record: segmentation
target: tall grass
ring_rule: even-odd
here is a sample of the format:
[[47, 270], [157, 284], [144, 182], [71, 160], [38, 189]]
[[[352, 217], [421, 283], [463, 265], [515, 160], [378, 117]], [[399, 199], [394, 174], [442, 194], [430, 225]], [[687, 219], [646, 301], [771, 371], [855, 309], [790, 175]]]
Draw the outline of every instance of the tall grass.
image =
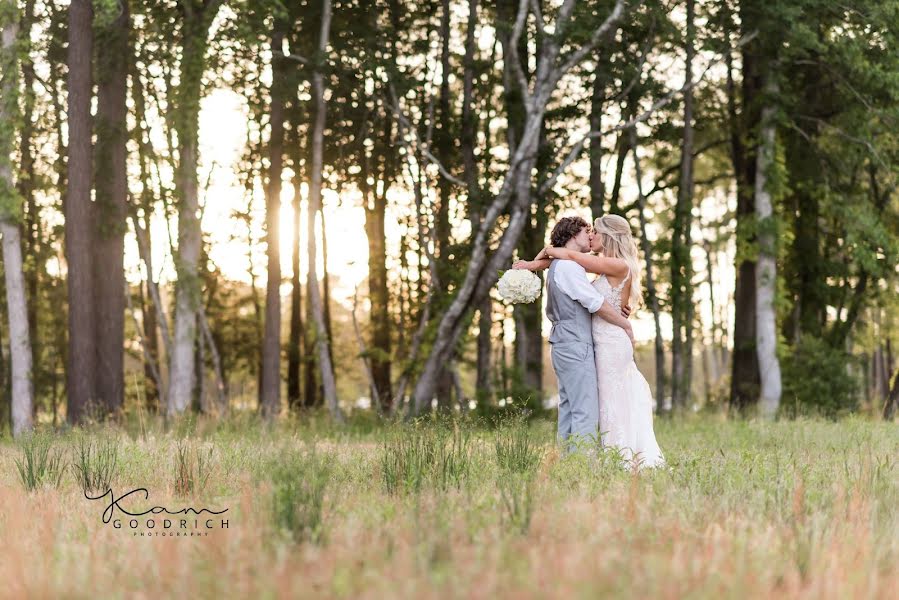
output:
[[509, 417], [501, 422], [496, 432], [494, 447], [497, 464], [504, 471], [515, 474], [525, 474], [534, 472], [541, 462], [544, 450], [543, 445], [538, 442], [530, 428], [526, 413], [522, 413]]
[[205, 491], [213, 470], [213, 449], [211, 445], [205, 447], [183, 440], [178, 442], [175, 448], [175, 460], [174, 489], [179, 496], [191, 496], [201, 494]]
[[427, 486], [442, 490], [461, 487], [470, 475], [472, 462], [471, 433], [468, 428], [457, 422], [432, 425], [417, 423], [411, 426], [388, 431], [384, 438], [380, 460], [380, 465], [383, 484], [388, 493], [412, 492], [417, 493]]
[[297, 542], [309, 541], [315, 543], [325, 540], [324, 518], [326, 494], [332, 471], [329, 457], [317, 451], [314, 446], [302, 453], [293, 453], [273, 464], [271, 470], [272, 500], [272, 516], [276, 527], [286, 532]]
[[21, 484], [29, 493], [43, 486], [59, 487], [66, 469], [63, 452], [55, 446], [54, 439], [51, 435], [44, 433], [32, 433], [25, 436], [19, 443], [21, 455], [15, 459], [15, 463]]
[[101, 437], [96, 440], [87, 435], [81, 435], [78, 439], [77, 447], [73, 449], [72, 463], [77, 481], [85, 495], [93, 495], [105, 493], [110, 487], [115, 473], [118, 460], [118, 446], [116, 440], [111, 436]]
[[[193, 539], [136, 538], [124, 519], [122, 530], [101, 522], [102, 505], [85, 500], [77, 477], [55, 475], [37, 496], [19, 485], [25, 455], [20, 444], [0, 441], [0, 598], [129, 595], [247, 597], [442, 597], [837, 598], [891, 599], [899, 595], [899, 439], [895, 424], [854, 418], [835, 422], [811, 419], [773, 423], [726, 420], [705, 416], [658, 419], [655, 430], [671, 469], [633, 472], [620, 468], [613, 453], [563, 453], [553, 441], [553, 423], [535, 419], [525, 430], [508, 420], [491, 429], [463, 422], [424, 423], [382, 430], [369, 423], [343, 429], [316, 416], [264, 426], [255, 419], [220, 426], [203, 420], [179, 445], [179, 434], [146, 422], [146, 435], [118, 436], [118, 459], [113, 480], [149, 489], [151, 500], [133, 497], [122, 506], [141, 511], [153, 506], [226, 508], [230, 526]], [[180, 464], [199, 490], [198, 449], [209, 467], [205, 494], [188, 503], [172, 480]], [[70, 437], [51, 438], [55, 457]], [[87, 432], [96, 447], [108, 430]], [[37, 466], [43, 451], [32, 451]]]

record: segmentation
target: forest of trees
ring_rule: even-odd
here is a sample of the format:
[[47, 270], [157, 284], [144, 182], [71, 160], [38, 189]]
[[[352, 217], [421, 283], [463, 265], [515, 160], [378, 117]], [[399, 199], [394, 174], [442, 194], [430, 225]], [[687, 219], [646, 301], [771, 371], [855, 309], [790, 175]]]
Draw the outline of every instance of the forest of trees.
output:
[[[340, 422], [362, 394], [385, 419], [460, 408], [490, 411], [512, 399], [539, 408], [553, 377], [544, 366], [543, 304], [504, 305], [494, 291], [497, 279], [516, 257], [531, 258], [546, 244], [548, 229], [564, 213], [620, 214], [631, 221], [645, 262], [646, 313], [653, 321], [652, 378], [659, 411], [675, 413], [705, 406], [738, 415], [840, 414], [860, 410], [892, 419], [899, 407], [899, 374], [894, 347], [899, 338], [899, 49], [899, 0], [682, 1], [566, 0], [0, 0], [0, 234], [3, 243], [0, 342], [0, 421], [16, 435], [43, 421], [78, 423], [140, 410], [161, 415], [253, 409], [267, 419], [320, 406]], [[335, 301], [327, 257], [335, 200], [364, 210], [368, 274], [348, 305]], [[232, 241], [247, 258], [249, 282], [230, 279], [214, 261], [205, 210], [217, 203], [209, 182], [230, 168], [241, 185], [245, 207], [231, 215]], [[208, 96], [223, 89], [239, 97], [247, 140], [235, 165], [215, 165], [201, 151], [201, 118]], [[264, 272], [254, 270], [254, 253], [264, 253]], [[280, 256], [286, 234], [292, 256]], [[253, 225], [257, 205], [265, 226]]]

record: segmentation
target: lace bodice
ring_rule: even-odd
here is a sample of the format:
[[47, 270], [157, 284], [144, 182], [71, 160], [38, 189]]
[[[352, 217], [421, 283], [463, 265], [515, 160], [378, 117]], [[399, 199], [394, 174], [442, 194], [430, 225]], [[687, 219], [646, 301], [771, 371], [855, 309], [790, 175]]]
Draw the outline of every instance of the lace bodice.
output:
[[598, 292], [604, 296], [604, 298], [619, 310], [622, 308], [622, 300], [621, 295], [624, 288], [630, 277], [630, 271], [618, 286], [612, 287], [605, 274], [601, 274], [592, 284]]

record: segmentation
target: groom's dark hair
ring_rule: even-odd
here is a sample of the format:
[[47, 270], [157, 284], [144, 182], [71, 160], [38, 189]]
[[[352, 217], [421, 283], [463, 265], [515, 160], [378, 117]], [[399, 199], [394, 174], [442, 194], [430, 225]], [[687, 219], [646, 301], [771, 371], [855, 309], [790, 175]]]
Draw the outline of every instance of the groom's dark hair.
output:
[[553, 247], [564, 247], [571, 238], [579, 234], [585, 228], [589, 226], [587, 222], [581, 217], [574, 216], [572, 217], [564, 217], [557, 222], [553, 228], [550, 238], [550, 242]]

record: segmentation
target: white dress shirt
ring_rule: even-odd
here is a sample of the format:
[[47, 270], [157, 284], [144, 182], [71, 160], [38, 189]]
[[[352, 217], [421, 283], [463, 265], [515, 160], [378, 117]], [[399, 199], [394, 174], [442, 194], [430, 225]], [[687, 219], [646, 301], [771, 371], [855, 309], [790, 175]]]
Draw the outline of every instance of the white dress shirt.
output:
[[554, 273], [554, 283], [560, 291], [586, 308], [591, 314], [599, 310], [605, 298], [589, 283], [585, 268], [573, 260], [558, 260]]

